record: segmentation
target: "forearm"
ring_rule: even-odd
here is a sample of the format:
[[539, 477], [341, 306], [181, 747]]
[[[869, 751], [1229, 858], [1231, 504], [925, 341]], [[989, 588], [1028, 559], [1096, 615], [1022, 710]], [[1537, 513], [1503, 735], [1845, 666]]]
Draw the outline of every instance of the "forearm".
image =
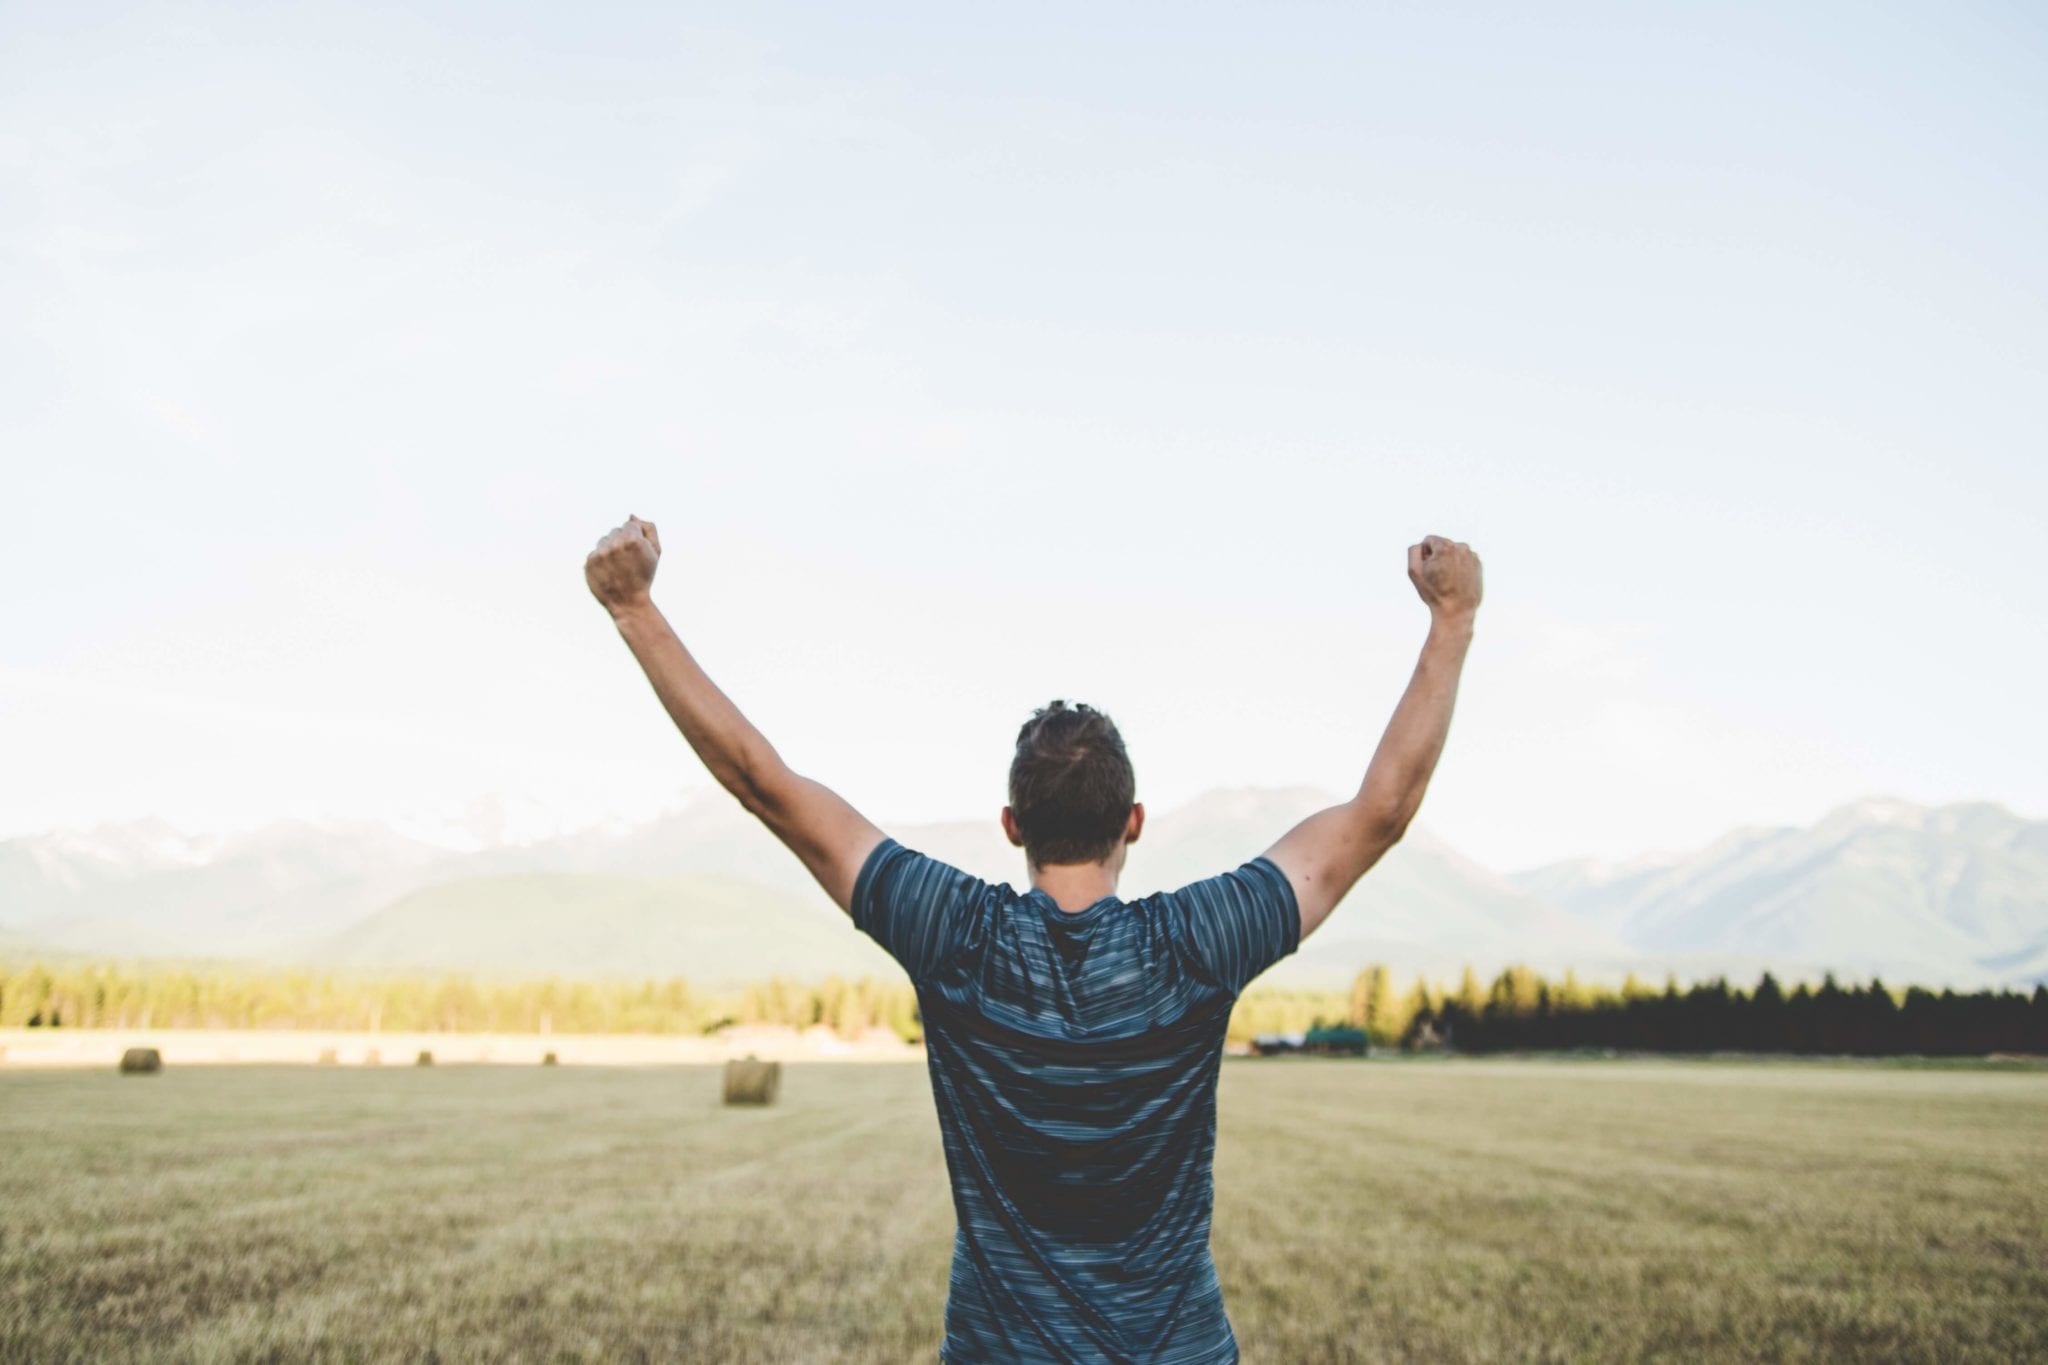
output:
[[720, 785], [757, 813], [770, 803], [787, 770], [777, 752], [703, 670], [649, 597], [612, 611], [613, 621], [678, 729]]
[[651, 600], [650, 591], [661, 552], [658, 532], [652, 523], [630, 516], [625, 524], [605, 535], [585, 560], [585, 579], [596, 599], [604, 605], [674, 723], [713, 776], [795, 854], [841, 908], [850, 911], [860, 868], [885, 836], [846, 801], [821, 783], [796, 775], [728, 697], [709, 679]]
[[1293, 887], [1305, 936], [1321, 924], [1350, 889], [1404, 834], [1419, 807], [1446, 740], [1459, 681], [1483, 591], [1480, 561], [1466, 544], [1431, 535], [1409, 549], [1408, 574], [1431, 613], [1431, 626], [1413, 675], [1388, 724], [1355, 797], [1312, 815], [1282, 837], [1267, 853]]
[[1418, 810], [1445, 743], [1463, 667], [1473, 634], [1472, 613], [1435, 614], [1412, 677], [1372, 758], [1353, 805], [1357, 818], [1391, 841], [1400, 837]]

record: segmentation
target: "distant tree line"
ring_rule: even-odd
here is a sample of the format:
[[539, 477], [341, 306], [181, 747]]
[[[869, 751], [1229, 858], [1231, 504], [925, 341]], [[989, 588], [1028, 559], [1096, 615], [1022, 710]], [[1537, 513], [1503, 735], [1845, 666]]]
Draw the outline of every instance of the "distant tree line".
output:
[[823, 1025], [851, 1038], [873, 1027], [890, 1029], [910, 1041], [921, 1036], [914, 992], [907, 982], [829, 978], [815, 985], [773, 980], [730, 992], [700, 992], [681, 979], [628, 981], [478, 979], [465, 974], [358, 976], [314, 972], [101, 965], [58, 966], [0, 964], [0, 1028], [239, 1028], [379, 1031], [700, 1034], [731, 1024]]
[[1674, 978], [1655, 988], [1631, 975], [1617, 987], [1582, 983], [1570, 971], [1553, 981], [1519, 965], [1503, 971], [1486, 987], [1469, 967], [1453, 989], [1441, 991], [1422, 980], [1401, 991], [1385, 967], [1371, 967], [1357, 977], [1341, 1015], [1319, 1016], [1313, 1023], [1364, 1028], [1376, 1044], [1413, 1046], [1435, 1042], [1462, 1052], [1586, 1049], [1687, 1053], [1730, 1051], [1795, 1054], [1964, 1056], [2000, 1052], [2048, 1054], [2048, 985], [2030, 992], [1989, 989], [1966, 993], [1912, 987], [1897, 993], [1878, 980], [1844, 986], [1829, 974], [1817, 987], [1801, 983], [1788, 991], [1768, 972], [1747, 992], [1721, 978], [1681, 988]]
[[[1361, 1029], [1379, 1047], [1442, 1045], [1463, 1052], [1587, 1049], [1630, 1051], [1962, 1056], [1999, 1052], [2048, 1054], [2048, 986], [2031, 992], [1891, 990], [1878, 981], [1842, 986], [1833, 976], [1786, 990], [1768, 973], [1748, 992], [1719, 979], [1682, 988], [1673, 979], [1656, 988], [1630, 976], [1618, 986], [1583, 983], [1570, 971], [1552, 981], [1525, 967], [1508, 968], [1485, 986], [1469, 967], [1448, 990], [1422, 979], [1403, 989], [1384, 965], [1361, 971], [1349, 991], [1258, 988], [1239, 998], [1228, 1025], [1229, 1040], [1331, 1028]], [[682, 981], [492, 980], [458, 974], [363, 976], [306, 971], [0, 963], [0, 1028], [241, 1028], [456, 1032], [702, 1034], [730, 1024], [822, 1025], [850, 1038], [880, 1027], [913, 1042], [922, 1035], [915, 993], [906, 981], [828, 979], [812, 985], [779, 978], [728, 992], [701, 992]]]

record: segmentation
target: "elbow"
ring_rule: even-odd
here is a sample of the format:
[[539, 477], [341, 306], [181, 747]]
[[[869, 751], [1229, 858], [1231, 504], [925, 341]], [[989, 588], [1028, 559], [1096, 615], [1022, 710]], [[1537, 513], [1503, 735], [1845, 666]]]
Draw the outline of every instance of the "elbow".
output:
[[721, 784], [749, 814], [772, 825], [788, 807], [790, 797], [787, 771], [765, 764], [739, 764], [718, 776]]
[[739, 772], [723, 784], [743, 808], [751, 815], [763, 821], [771, 821], [781, 806], [772, 790], [751, 773]]
[[1404, 802], [1395, 805], [1369, 806], [1362, 810], [1362, 826], [1367, 843], [1382, 851], [1399, 843], [1406, 833], [1415, 813], [1413, 804]]

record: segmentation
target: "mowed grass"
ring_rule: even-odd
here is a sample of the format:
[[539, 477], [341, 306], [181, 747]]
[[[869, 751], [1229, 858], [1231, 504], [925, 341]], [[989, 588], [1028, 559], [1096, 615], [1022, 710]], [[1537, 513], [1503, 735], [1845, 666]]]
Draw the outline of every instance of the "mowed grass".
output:
[[[721, 1109], [715, 1069], [177, 1068], [155, 1077], [0, 1071], [0, 1360], [932, 1360], [938, 1346], [953, 1219], [922, 1066], [791, 1067], [774, 1109]], [[1250, 1361], [1755, 1359], [2007, 1360], [2048, 1357], [2048, 1075], [1870, 1066], [1284, 1060], [1228, 1062], [1222, 1081], [1215, 1250], [1237, 1334]]]

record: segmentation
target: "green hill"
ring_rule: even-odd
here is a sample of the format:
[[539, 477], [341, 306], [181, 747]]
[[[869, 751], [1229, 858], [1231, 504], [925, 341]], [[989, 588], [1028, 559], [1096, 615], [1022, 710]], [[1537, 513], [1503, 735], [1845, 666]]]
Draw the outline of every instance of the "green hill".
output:
[[[429, 969], [574, 976], [681, 976], [710, 988], [779, 976], [798, 978], [901, 974], [885, 955], [831, 906], [793, 857], [728, 802], [707, 801], [618, 841], [548, 852], [577, 870], [484, 872], [407, 893], [360, 923], [307, 949], [306, 960], [330, 967]], [[1447, 974], [1469, 961], [1487, 968], [1518, 959], [1545, 968], [1605, 963], [1618, 946], [1417, 832], [1365, 880], [1329, 925], [1273, 971], [1271, 982], [1302, 987], [1342, 987], [1369, 961]], [[1124, 889], [1133, 898], [1223, 871], [1255, 856], [1295, 822], [1330, 799], [1309, 789], [1215, 791], [1155, 821], [1133, 853]], [[1023, 860], [990, 820], [901, 827], [896, 833], [906, 843], [990, 879], [1024, 884]]]
[[322, 967], [441, 969], [486, 973], [575, 977], [681, 977], [712, 989], [761, 979], [772, 974], [814, 979], [828, 975], [892, 977], [901, 973], [884, 953], [820, 898], [798, 897], [778, 890], [718, 879], [679, 877], [643, 878], [571, 873], [537, 873], [467, 878], [413, 891], [309, 953]]

